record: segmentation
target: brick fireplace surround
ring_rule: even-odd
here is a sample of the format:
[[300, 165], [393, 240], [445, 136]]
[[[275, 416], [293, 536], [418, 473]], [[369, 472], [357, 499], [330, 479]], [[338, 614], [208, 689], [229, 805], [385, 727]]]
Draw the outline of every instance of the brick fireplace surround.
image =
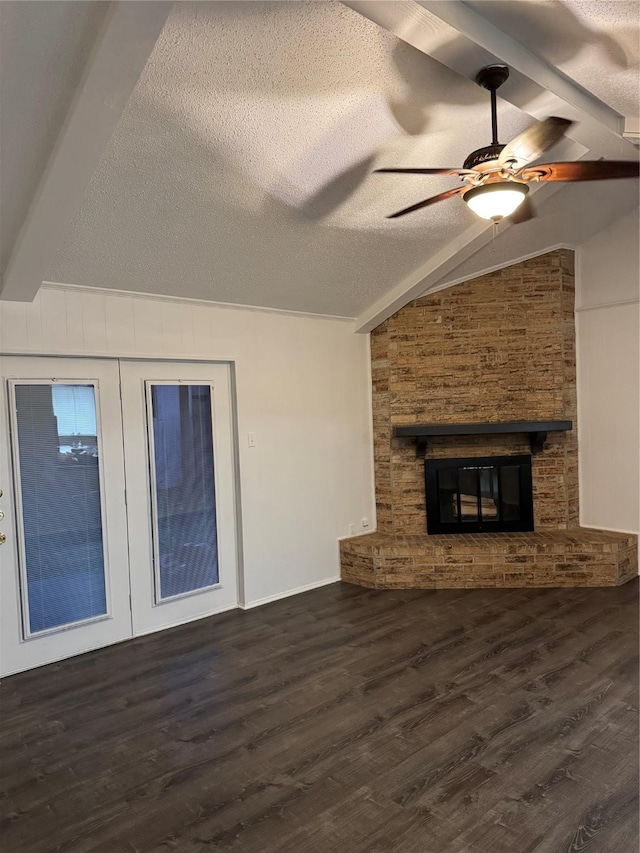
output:
[[[574, 320], [574, 255], [570, 250], [557, 250], [411, 302], [371, 333], [377, 532], [341, 541], [341, 576], [344, 581], [375, 588], [532, 587], [615, 586], [637, 575], [637, 536], [579, 528], [575, 329]], [[544, 449], [532, 458], [535, 532], [515, 533], [427, 535], [423, 459], [417, 458], [414, 441], [392, 437], [395, 425], [572, 420], [573, 431], [550, 433]], [[446, 436], [429, 439], [428, 458], [493, 456], [531, 453], [527, 435]]]

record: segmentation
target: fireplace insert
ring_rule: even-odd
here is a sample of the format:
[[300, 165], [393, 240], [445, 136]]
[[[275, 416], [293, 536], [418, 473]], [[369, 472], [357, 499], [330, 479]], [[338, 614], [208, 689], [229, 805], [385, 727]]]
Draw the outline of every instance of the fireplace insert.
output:
[[531, 461], [531, 455], [481, 457], [444, 459], [425, 459], [425, 473], [427, 516], [427, 530], [428, 534], [530, 531], [534, 530]]

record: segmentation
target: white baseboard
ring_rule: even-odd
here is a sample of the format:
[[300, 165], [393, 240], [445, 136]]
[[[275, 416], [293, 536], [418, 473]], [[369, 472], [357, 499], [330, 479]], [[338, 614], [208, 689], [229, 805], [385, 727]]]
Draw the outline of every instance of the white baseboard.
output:
[[338, 537], [338, 542], [343, 541], [349, 539], [358, 538], [371, 535], [377, 532], [376, 528], [368, 530], [361, 532]]
[[598, 530], [607, 532], [618, 533], [625, 535], [634, 536], [640, 536], [640, 532], [635, 531], [617, 528], [598, 525], [589, 524], [585, 524], [580, 521], [580, 527], [586, 529], [592, 529], [598, 531]]
[[248, 603], [238, 605], [241, 609], [246, 610], [261, 606], [269, 603], [315, 589], [338, 582], [341, 579], [339, 575], [330, 578], [308, 584], [276, 594]]

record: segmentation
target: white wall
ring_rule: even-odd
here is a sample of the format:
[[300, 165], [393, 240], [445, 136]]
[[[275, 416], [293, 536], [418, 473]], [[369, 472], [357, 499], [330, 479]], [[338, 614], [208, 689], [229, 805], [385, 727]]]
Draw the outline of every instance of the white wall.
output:
[[640, 312], [639, 217], [636, 211], [618, 220], [577, 250], [576, 285], [576, 322], [578, 357], [578, 403], [581, 523], [585, 526], [640, 533]]
[[[44, 286], [32, 304], [0, 302], [0, 351], [11, 353], [221, 360], [235, 362], [244, 563], [244, 601], [246, 605], [339, 578], [338, 537], [347, 536], [350, 522], [358, 526], [365, 515], [375, 527], [368, 336], [354, 334], [352, 323], [338, 320], [103, 291]], [[248, 449], [246, 433], [256, 433], [257, 447]]]

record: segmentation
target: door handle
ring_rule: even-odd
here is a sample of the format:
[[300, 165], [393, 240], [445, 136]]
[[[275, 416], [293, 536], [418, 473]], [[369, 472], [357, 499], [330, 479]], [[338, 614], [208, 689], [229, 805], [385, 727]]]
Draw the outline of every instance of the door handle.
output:
[[0, 532], [0, 545], [4, 543], [6, 540], [6, 534]]

